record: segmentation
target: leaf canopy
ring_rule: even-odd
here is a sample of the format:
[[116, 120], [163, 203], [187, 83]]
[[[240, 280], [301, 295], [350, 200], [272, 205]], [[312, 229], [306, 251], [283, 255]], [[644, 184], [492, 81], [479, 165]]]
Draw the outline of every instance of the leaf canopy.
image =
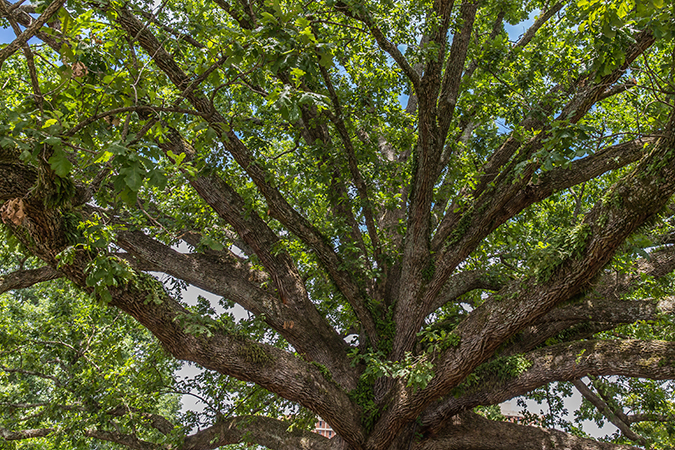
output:
[[[231, 445], [288, 448], [376, 450], [534, 446], [619, 450], [627, 445], [666, 449], [675, 445], [673, 193], [675, 189], [674, 37], [673, 4], [665, 1], [359, 0], [67, 1], [3, 3], [0, 22], [17, 36], [0, 50], [0, 194], [3, 237], [0, 259], [0, 448], [109, 448], [207, 450]], [[521, 427], [504, 422], [497, 405], [518, 395], [548, 404], [548, 413]], [[588, 438], [579, 424], [585, 419], [614, 424], [619, 431], [605, 443]], [[561, 399], [578, 390], [585, 401], [571, 420]], [[180, 412], [180, 394], [200, 398], [203, 412]], [[320, 416], [339, 437], [331, 440], [309, 432]], [[198, 374], [184, 380], [178, 373], [183, 360], [195, 365]], [[195, 300], [185, 293], [189, 285], [207, 292]]]

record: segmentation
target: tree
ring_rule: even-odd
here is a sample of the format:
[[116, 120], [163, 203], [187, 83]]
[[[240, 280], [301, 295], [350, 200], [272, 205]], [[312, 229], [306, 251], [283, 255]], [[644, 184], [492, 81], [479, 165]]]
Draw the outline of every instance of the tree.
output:
[[[3, 2], [1, 14], [18, 37], [0, 50], [3, 77], [0, 152], [0, 196], [7, 254], [21, 254], [1, 281], [2, 291], [26, 288], [50, 279], [65, 279], [97, 301], [71, 293], [55, 303], [72, 318], [87, 314], [102, 330], [121, 310], [148, 331], [120, 319], [109, 339], [126, 333], [140, 340], [136, 351], [123, 342], [117, 361], [99, 369], [123, 376], [116, 390], [138, 390], [139, 401], [91, 390], [61, 391], [52, 367], [57, 350], [32, 341], [46, 341], [42, 318], [17, 312], [42, 338], [22, 328], [3, 335], [3, 345], [43, 345], [41, 361], [27, 350], [0, 351], [4, 383], [42, 386], [36, 402], [52, 397], [45, 414], [27, 420], [15, 393], [0, 432], [5, 441], [48, 436], [109, 442], [136, 449], [209, 449], [249, 442], [274, 449], [580, 448], [599, 449], [673, 445], [675, 354], [673, 315], [675, 140], [672, 6], [661, 1], [383, 1], [167, 1], [160, 2], [93, 0], [87, 3], [56, 0], [29, 5]], [[159, 404], [152, 387], [165, 392], [175, 361], [189, 361], [206, 370], [195, 383], [213, 403], [199, 432], [175, 424], [175, 394]], [[587, 399], [580, 416], [612, 421], [621, 431], [611, 443], [590, 439], [563, 419], [555, 399], [575, 386]], [[549, 400], [551, 414], [541, 420], [564, 431], [492, 421], [498, 403], [519, 395]], [[89, 371], [72, 375], [84, 387], [105, 349], [81, 347], [87, 327], [80, 329], [75, 360]], [[190, 308], [179, 296], [188, 284], [222, 297], [222, 315], [205, 298]], [[318, 415], [338, 433], [332, 441], [302, 429]], [[126, 361], [158, 366], [154, 380], [115, 368]], [[504, 27], [525, 22], [532, 24], [514, 43]], [[249, 311], [251, 318], [237, 323], [229, 308], [237, 304]], [[76, 410], [80, 423], [77, 437], [75, 418], [59, 425], [58, 414]], [[145, 340], [149, 331], [164, 350], [157, 353]], [[172, 282], [162, 284], [148, 272], [166, 274]], [[50, 316], [49, 303], [31, 302]], [[55, 379], [27, 380], [37, 372]]]
[[[138, 438], [160, 442], [164, 436], [181, 431], [165, 418], [175, 418], [179, 405], [177, 392], [169, 392], [177, 363], [157, 345], [151, 334], [119, 310], [104, 308], [86, 293], [77, 292], [62, 279], [6, 294], [0, 301], [1, 320], [0, 325], [0, 404], [2, 411], [0, 415], [0, 449], [16, 448], [12, 443], [23, 443], [22, 449], [92, 448], [87, 440], [91, 438], [121, 442], [126, 440], [117, 429], [90, 426], [114, 419], [122, 428], [137, 425]], [[95, 448], [114, 448], [100, 444]]]

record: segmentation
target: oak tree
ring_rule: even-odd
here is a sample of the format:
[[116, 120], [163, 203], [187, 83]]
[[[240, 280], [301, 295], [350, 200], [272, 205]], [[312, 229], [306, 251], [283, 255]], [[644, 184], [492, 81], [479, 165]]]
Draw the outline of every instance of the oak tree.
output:
[[[0, 16], [17, 37], [0, 49], [2, 109], [0, 113], [0, 193], [4, 259], [0, 291], [32, 289], [2, 297], [0, 347], [0, 445], [109, 446], [137, 449], [211, 449], [244, 442], [275, 449], [343, 449], [360, 450], [668, 447], [675, 442], [673, 387], [675, 360], [673, 313], [675, 150], [673, 5], [662, 0], [524, 0], [231, 0], [115, 0], [14, 2], [0, 1]], [[578, 417], [612, 422], [620, 430], [609, 443], [590, 439], [563, 415], [559, 399], [574, 388], [586, 398]], [[178, 381], [172, 378], [180, 360], [204, 369], [183, 388], [199, 392], [209, 408], [191, 421], [177, 423]], [[499, 421], [495, 405], [518, 395], [548, 401], [551, 413], [526, 425]], [[221, 298], [220, 305], [203, 298], [189, 306], [180, 296], [189, 284]], [[337, 434], [332, 440], [306, 430], [320, 416]], [[249, 312], [244, 320], [233, 316], [235, 303]]]

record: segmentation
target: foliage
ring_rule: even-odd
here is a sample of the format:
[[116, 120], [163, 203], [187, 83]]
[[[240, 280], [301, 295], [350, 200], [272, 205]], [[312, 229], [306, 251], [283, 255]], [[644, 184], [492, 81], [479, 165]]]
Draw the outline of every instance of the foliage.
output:
[[[326, 443], [309, 432], [320, 415], [353, 450], [453, 446], [446, 437], [472, 427], [469, 410], [502, 421], [498, 403], [515, 396], [546, 404], [548, 413], [525, 421], [585, 437], [582, 421], [623, 421], [624, 429], [606, 440], [666, 449], [675, 445], [675, 363], [674, 291], [675, 85], [673, 4], [662, 0], [483, 1], [265, 0], [91, 0], [0, 4], [0, 26], [31, 39], [0, 46], [0, 274], [0, 448], [230, 448], [283, 442], [289, 448]], [[574, 393], [570, 377], [588, 381], [590, 391], [608, 406], [598, 409], [586, 400], [572, 418], [564, 400]], [[180, 396], [199, 398], [201, 411], [181, 411]]]
[[0, 296], [0, 387], [0, 429], [29, 428], [55, 428], [49, 439], [30, 443], [2, 444], [2, 448], [90, 448], [84, 433], [89, 427], [106, 425], [112, 416], [119, 430], [134, 430], [146, 439], [168, 444], [179, 440], [182, 431], [179, 427], [175, 433], [164, 436], [150, 426], [143, 414], [152, 413], [172, 417], [178, 413], [179, 397], [172, 392], [173, 374], [177, 368], [176, 362], [160, 348], [148, 332], [132, 320], [114, 309], [102, 308], [88, 296], [73, 290], [68, 282], [59, 281]]

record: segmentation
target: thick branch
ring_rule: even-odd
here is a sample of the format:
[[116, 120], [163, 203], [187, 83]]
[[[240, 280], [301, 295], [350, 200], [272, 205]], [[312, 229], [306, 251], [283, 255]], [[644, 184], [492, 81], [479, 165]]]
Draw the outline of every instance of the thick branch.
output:
[[[132, 315], [155, 335], [169, 352], [179, 359], [193, 361], [206, 368], [259, 384], [269, 390], [302, 404], [313, 410], [319, 408], [327, 411], [319, 413], [326, 417], [335, 416], [335, 412], [331, 412], [333, 406], [327, 403], [343, 403], [343, 408], [352, 406], [345, 394], [337, 386], [326, 380], [316, 368], [294, 356], [274, 347], [249, 341], [240, 337], [217, 333], [209, 337], [187, 333], [182, 323], [189, 322], [189, 313], [176, 302], [165, 297], [160, 304], [147, 301], [148, 292], [140, 291], [126, 293], [117, 289], [113, 294], [113, 306], [117, 306]], [[295, 376], [298, 372], [305, 374], [301, 379]]]
[[227, 253], [219, 252], [196, 253], [188, 254], [179, 252], [139, 231], [125, 231], [119, 233], [116, 243], [123, 249], [143, 261], [152, 261], [157, 270], [181, 279], [188, 283], [212, 293], [229, 298], [255, 314], [279, 315], [277, 303], [282, 303], [280, 299], [274, 297], [271, 293], [261, 289], [255, 281], [263, 282], [268, 279], [266, 274], [254, 271]]
[[619, 300], [615, 298], [599, 298], [592, 296], [580, 304], [570, 305], [553, 311], [542, 318], [540, 322], [569, 322], [578, 323], [584, 321], [589, 321], [619, 324], [630, 323], [643, 320], [647, 321], [656, 320], [659, 314], [675, 314], [675, 297], [667, 297], [659, 301], [653, 299], [637, 300]]
[[461, 31], [454, 36], [446, 66], [439, 99], [436, 94], [439, 86], [438, 74], [432, 71], [423, 76], [421, 88], [417, 93], [419, 101], [419, 135], [414, 152], [415, 163], [412, 176], [406, 235], [401, 266], [401, 276], [394, 319], [397, 325], [397, 333], [393, 345], [393, 358], [401, 358], [412, 346], [426, 307], [417, 297], [424, 279], [423, 272], [429, 269], [430, 262], [431, 208], [440, 160], [447, 132], [454, 110], [469, 43], [478, 6], [478, 1], [468, 1], [462, 3], [460, 14], [462, 23]]
[[[439, 89], [441, 85], [443, 68], [447, 71], [449, 66], [445, 63], [448, 40], [448, 31], [450, 24], [451, 13], [454, 6], [454, 0], [434, 0], [432, 8], [427, 15], [424, 27], [427, 31], [420, 40], [420, 48], [423, 52], [426, 47], [431, 47], [434, 52], [426, 57], [426, 66], [423, 60], [416, 64], [414, 70], [421, 75], [421, 91], [413, 93], [405, 110], [412, 115], [417, 105], [418, 96], [426, 98], [423, 103], [435, 110]], [[453, 50], [456, 54], [455, 41], [459, 39], [464, 31], [464, 28], [452, 40]], [[449, 59], [453, 59], [452, 54]]]
[[[178, 359], [192, 361], [206, 368], [247, 381], [253, 382], [288, 399], [299, 403], [316, 412], [330, 422], [335, 430], [357, 442], [361, 441], [359, 424], [356, 417], [345, 417], [342, 412], [354, 407], [342, 389], [333, 382], [326, 379], [319, 369], [278, 348], [250, 341], [238, 336], [233, 336], [213, 330], [213, 336], [189, 334], [186, 330], [190, 315], [178, 303], [167, 297], [163, 298], [161, 304], [146, 300], [150, 294], [146, 291], [127, 288], [112, 290], [113, 300], [111, 304], [130, 314], [157, 337], [166, 349]], [[297, 377], [300, 372], [303, 376]]]
[[120, 406], [110, 411], [107, 412], [108, 415], [116, 417], [121, 417], [127, 414], [134, 414], [139, 416], [148, 421], [151, 426], [165, 435], [169, 434], [174, 428], [174, 424], [164, 417], [160, 415], [156, 414], [147, 413], [135, 408], [130, 408], [126, 406]]
[[[31, 82], [35, 103], [39, 110], [43, 111], [43, 96], [40, 88], [39, 81], [34, 59], [33, 53], [27, 42], [21, 45], [24, 55], [25, 56]], [[8, 11], [6, 2], [3, 0], [0, 3], [0, 12], [9, 22], [17, 38], [19, 38], [21, 34], [21, 30], [14, 16]]]
[[[22, 8], [17, 8], [6, 0], [3, 0], [8, 11], [19, 24], [27, 28], [33, 24], [35, 19]], [[57, 52], [60, 51], [61, 42], [64, 40], [62, 36], [60, 41], [51, 34], [56, 34], [55, 30], [50, 30], [50, 34], [48, 34], [43, 31], [37, 30], [34, 35], [44, 42]]]
[[[539, 176], [537, 182], [528, 184], [504, 209], [504, 213], [511, 217], [527, 207], [548, 197], [554, 193], [577, 185], [594, 178], [602, 174], [625, 166], [640, 159], [645, 153], [645, 147], [656, 142], [656, 137], [642, 137], [637, 139], [607, 147], [590, 156], [573, 161], [566, 167], [562, 167], [544, 172]], [[502, 223], [504, 219], [500, 218], [498, 222]]]
[[[284, 251], [273, 251], [284, 247], [276, 235], [255, 211], [248, 213], [245, 201], [232, 187], [219, 177], [212, 175], [191, 177], [190, 183], [204, 200], [222, 218], [229, 223], [256, 254], [274, 282], [279, 299], [272, 303], [267, 300], [261, 304], [276, 317], [291, 317], [290, 324], [297, 322], [299, 326], [289, 328], [288, 333], [298, 338], [293, 340], [293, 344], [299, 352], [328, 367], [337, 381], [348, 389], [353, 388], [355, 382], [354, 375], [346, 355], [346, 344], [318, 312], [308, 296], [301, 278], [289, 254]], [[159, 146], [167, 152], [171, 150], [176, 154], [186, 153], [188, 161], [194, 157], [194, 150], [176, 133], [172, 133], [171, 138]], [[252, 299], [247, 299], [242, 294], [237, 299], [254, 311], [264, 311], [251, 300], [264, 301], [260, 296], [262, 291], [256, 293], [246, 288], [247, 295], [256, 294]], [[234, 278], [230, 276], [229, 286], [233, 286]], [[208, 290], [215, 289], [211, 286]]]
[[472, 270], [459, 273], [451, 277], [434, 301], [427, 310], [425, 316], [449, 302], [456, 300], [462, 295], [476, 289], [483, 289], [497, 291], [503, 287], [503, 282], [490, 274], [483, 271], [476, 270]]
[[134, 436], [111, 431], [97, 430], [86, 430], [84, 434], [88, 437], [96, 439], [115, 443], [123, 445], [128, 448], [135, 450], [160, 450], [160, 445], [141, 440]]
[[414, 450], [510, 450], [514, 449], [527, 450], [621, 450], [638, 449], [634, 447], [607, 443], [578, 437], [560, 431], [544, 429], [536, 427], [519, 425], [507, 422], [491, 421], [471, 412], [467, 412], [456, 418], [443, 429], [439, 435], [423, 440]]
[[426, 306], [417, 299], [425, 270], [429, 270], [431, 223], [430, 216], [439, 163], [447, 132], [454, 110], [469, 43], [478, 6], [478, 1], [468, 1], [462, 3], [460, 14], [462, 22], [461, 32], [454, 36], [447, 62], [439, 100], [437, 101], [438, 80], [433, 72], [423, 75], [421, 89], [417, 91], [419, 102], [419, 137], [415, 149], [415, 158], [406, 234], [397, 304], [394, 319], [398, 327], [393, 346], [393, 358], [401, 358], [406, 351], [410, 351]]
[[656, 379], [675, 379], [675, 343], [662, 341], [618, 340], [594, 340], [552, 346], [524, 354], [520, 357], [532, 363], [528, 370], [513, 378], [483, 380], [482, 386], [474, 390], [470, 389], [459, 397], [449, 395], [422, 415], [423, 426], [431, 430], [443, 428], [443, 422], [462, 411], [481, 405], [497, 404], [555, 381], [573, 381], [589, 375], [618, 375]]
[[[352, 379], [351, 371], [345, 373], [344, 361], [340, 358], [336, 358], [332, 348], [326, 348], [317, 339], [321, 332], [316, 329], [316, 323], [312, 323], [312, 314], [299, 312], [292, 304], [259, 287], [256, 282], [265, 282], [267, 274], [254, 271], [234, 258], [222, 252], [213, 252], [190, 254], [180, 253], [146, 235], [140, 231], [118, 233], [117, 245], [142, 260], [152, 261], [159, 270], [207, 291], [234, 301], [253, 313], [263, 318], [267, 324], [281, 335], [300, 352], [305, 354], [311, 359], [329, 367], [336, 380], [344, 381], [348, 388], [353, 388], [350, 383]], [[332, 339], [332, 334], [325, 339]], [[334, 340], [340, 339], [336, 334]]]
[[63, 274], [50, 266], [45, 266], [37, 269], [21, 270], [0, 276], [0, 294], [1, 294], [10, 290], [26, 288], [38, 283], [48, 281], [62, 277]]
[[218, 448], [225, 445], [247, 442], [254, 443], [273, 450], [308, 450], [331, 449], [330, 440], [317, 434], [302, 430], [288, 431], [289, 423], [268, 417], [258, 416], [244, 416], [220, 420], [210, 427], [186, 438], [180, 450], [208, 450]]
[[[192, 361], [206, 368], [246, 381], [255, 383], [283, 397], [300, 404], [315, 412], [329, 422], [334, 429], [357, 449], [364, 438], [358, 417], [342, 414], [356, 408], [347, 395], [334, 381], [326, 379], [320, 369], [296, 356], [274, 346], [257, 343], [238, 335], [233, 335], [217, 327], [207, 325], [204, 331], [194, 331], [192, 314], [165, 293], [160, 283], [149, 277], [121, 286], [108, 288], [112, 299], [109, 305], [116, 307], [132, 316], [158, 339], [166, 350], [178, 359]], [[7, 225], [13, 233], [31, 253], [52, 265], [58, 264], [56, 257], [67, 245], [65, 224], [59, 210], [46, 207], [40, 198], [28, 200], [27, 219], [18, 225], [11, 223]], [[86, 269], [90, 256], [82, 254], [75, 257], [72, 264], [62, 266], [60, 270], [73, 282], [85, 290], [92, 292], [86, 282]]]
[[626, 416], [627, 420], [630, 424], [641, 422], [671, 422], [675, 421], [675, 415], [662, 414], [650, 413], [638, 413], [636, 414], [631, 414]]
[[[251, 153], [233, 130], [225, 129], [223, 125], [228, 122], [212, 107], [211, 101], [193, 91], [186, 92], [186, 97], [197, 110], [207, 115], [209, 123], [222, 134], [222, 144], [251, 178], [266, 199], [270, 214], [304, 242], [308, 247], [312, 248], [338, 288], [354, 308], [360, 320], [374, 332], [374, 327], [364, 306], [361, 291], [344, 268], [344, 264], [329, 243], [328, 239], [320, 233], [318, 229], [292, 207], [271, 182], [275, 177], [269, 173], [253, 157]], [[158, 66], [182, 92], [189, 86], [189, 78], [180, 68], [151, 32], [127, 9], [119, 9], [117, 19], [119, 24], [132, 36], [136, 38]], [[213, 207], [213, 195], [203, 189], [197, 188], [198, 193]], [[235, 227], [242, 238], [251, 234], [249, 228], [239, 229]], [[197, 183], [202, 183], [206, 181], [201, 179], [192, 181], [193, 187]], [[219, 214], [223, 213], [214, 207]], [[268, 254], [271, 247], [267, 247]], [[259, 256], [264, 257], [256, 250]]]
[[545, 343], [549, 339], [565, 334], [559, 338], [565, 341], [571, 341], [587, 338], [599, 332], [611, 330], [622, 324], [628, 324], [643, 320], [648, 321], [657, 320], [661, 314], [673, 314], [675, 310], [675, 300], [670, 297], [657, 302], [651, 299], [624, 301], [613, 299], [592, 298], [580, 305], [553, 311], [545, 316], [536, 324], [528, 327], [516, 338], [514, 343], [503, 350], [503, 354], [510, 355], [529, 351]]
[[584, 232], [578, 250], [560, 261], [558, 268], [546, 282], [532, 278], [525, 281], [518, 281], [491, 297], [482, 305], [474, 310], [453, 332], [461, 339], [459, 345], [449, 350], [436, 365], [436, 376], [426, 388], [388, 408], [371, 435], [371, 439], [385, 441], [409, 420], [417, 416], [434, 399], [446, 394], [457, 385], [479, 364], [487, 360], [502, 343], [561, 303], [579, 292], [609, 261], [620, 244], [641, 225], [664, 207], [675, 190], [675, 129], [675, 114], [672, 114], [663, 138], [659, 140], [650, 154], [642, 160], [635, 170], [616, 183], [607, 194], [608, 198], [619, 198], [621, 202], [599, 202], [579, 225]]
[[50, 428], [38, 429], [33, 429], [17, 431], [10, 431], [0, 427], [0, 437], [7, 441], [22, 440], [42, 437], [46, 437], [56, 430]]
[[566, 340], [580, 339], [582, 335], [589, 335], [614, 328], [621, 324], [633, 323], [640, 320], [657, 320], [661, 314], [673, 314], [675, 310], [675, 298], [667, 297], [660, 299], [623, 300], [620, 298], [634, 289], [643, 276], [661, 277], [675, 270], [675, 247], [670, 247], [652, 252], [649, 259], [639, 261], [635, 266], [635, 273], [618, 281], [613, 273], [603, 274], [581, 300], [569, 305], [565, 305], [552, 310], [522, 332], [513, 344], [502, 351], [506, 354], [515, 354], [529, 351], [544, 343], [548, 339], [554, 337], [573, 327], [577, 328], [575, 335], [566, 336]]
[[38, 30], [52, 17], [65, 2], [65, 0], [54, 0], [37, 19], [9, 44], [0, 50], [0, 68], [3, 62], [12, 54], [22, 47], [31, 37], [35, 35]]
[[454, 36], [451, 47], [450, 54], [445, 66], [445, 73], [439, 100], [439, 126], [441, 135], [440, 144], [442, 147], [453, 117], [463, 73], [468, 49], [479, 2], [477, 0], [463, 2], [461, 7], [460, 14], [462, 26], [460, 33]]

